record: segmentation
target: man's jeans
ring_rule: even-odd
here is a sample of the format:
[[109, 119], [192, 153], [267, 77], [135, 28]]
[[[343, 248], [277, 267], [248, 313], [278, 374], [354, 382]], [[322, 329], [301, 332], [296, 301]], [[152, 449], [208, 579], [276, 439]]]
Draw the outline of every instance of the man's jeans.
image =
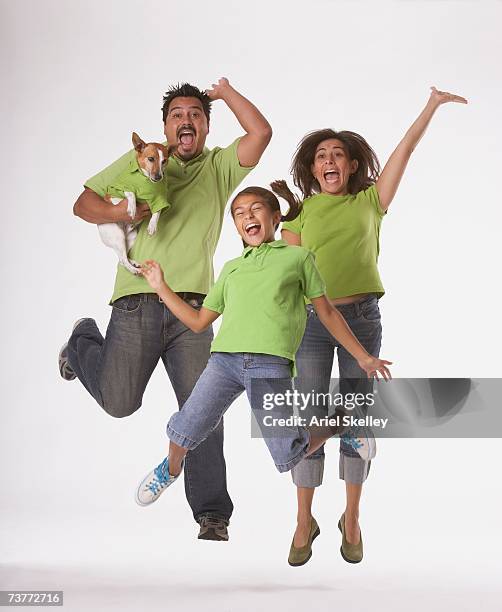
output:
[[237, 397], [245, 391], [259, 427], [276, 466], [279, 472], [289, 471], [305, 456], [309, 443], [309, 434], [306, 428], [285, 424], [276, 426], [268, 424], [265, 417], [282, 418], [293, 415], [293, 408], [264, 407], [264, 401], [269, 393], [271, 399], [278, 396], [285, 397], [286, 391], [292, 393], [291, 362], [287, 358], [267, 354], [214, 352], [181, 412], [173, 414], [168, 424], [167, 434], [171, 441], [182, 447], [190, 450], [187, 457], [192, 454], [222, 420], [224, 414]]
[[[155, 293], [125, 296], [113, 302], [112, 315], [104, 339], [94, 320], [89, 318], [85, 319], [76, 327], [68, 342], [68, 359], [71, 367], [87, 390], [107, 413], [117, 418], [129, 416], [140, 407], [146, 386], [161, 357], [177, 398], [179, 409], [183, 406], [208, 361], [213, 334], [211, 326], [199, 335], [191, 331], [161, 302]], [[210, 437], [187, 457], [184, 470], [186, 496], [196, 520], [203, 516], [210, 516], [229, 519], [232, 513], [233, 505], [228, 493], [226, 483], [226, 468], [223, 453], [223, 420]]]
[[[355, 392], [367, 394], [373, 390], [373, 382], [359, 366], [357, 362], [328, 331], [318, 318], [312, 305], [307, 305], [307, 322], [305, 334], [296, 356], [296, 361], [298, 374], [294, 381], [295, 389], [305, 394], [313, 392], [326, 395], [330, 389], [330, 381], [335, 351], [338, 350], [338, 360], [340, 384], [339, 393]], [[342, 314], [353, 333], [365, 349], [373, 356], [379, 356], [382, 333], [380, 314], [376, 296], [372, 294], [356, 303], [338, 306], [337, 310]], [[353, 448], [342, 440], [340, 444], [339, 477], [347, 482], [361, 484], [367, 477], [371, 462], [363, 460]], [[323, 446], [292, 469], [293, 482], [296, 486], [309, 488], [321, 486], [324, 467], [324, 448]], [[309, 407], [311, 414], [327, 415], [328, 406], [316, 410]], [[365, 407], [360, 407], [358, 416], [363, 416]]]

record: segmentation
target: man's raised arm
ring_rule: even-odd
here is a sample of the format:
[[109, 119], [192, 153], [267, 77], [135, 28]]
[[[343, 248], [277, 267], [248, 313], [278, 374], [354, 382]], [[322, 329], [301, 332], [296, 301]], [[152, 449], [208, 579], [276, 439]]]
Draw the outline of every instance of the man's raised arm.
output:
[[256, 165], [260, 159], [262, 154], [272, 138], [272, 129], [269, 123], [257, 108], [248, 100], [232, 87], [227, 78], [220, 78], [217, 84], [213, 84], [211, 89], [206, 92], [212, 100], [222, 99], [227, 105], [233, 113], [246, 133], [239, 141], [237, 153], [240, 165], [244, 167], [251, 167]]

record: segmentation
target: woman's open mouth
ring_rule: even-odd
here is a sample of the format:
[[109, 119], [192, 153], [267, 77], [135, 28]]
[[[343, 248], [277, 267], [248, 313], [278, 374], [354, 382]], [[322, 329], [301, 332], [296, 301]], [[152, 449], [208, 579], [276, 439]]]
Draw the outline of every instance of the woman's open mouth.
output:
[[334, 183], [340, 180], [340, 175], [339, 171], [333, 170], [329, 170], [324, 173], [324, 179], [325, 179], [327, 183]]

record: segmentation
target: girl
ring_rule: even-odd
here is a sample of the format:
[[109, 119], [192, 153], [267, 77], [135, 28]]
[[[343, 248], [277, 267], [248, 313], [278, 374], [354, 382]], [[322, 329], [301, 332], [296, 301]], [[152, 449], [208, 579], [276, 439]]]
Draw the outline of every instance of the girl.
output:
[[[330, 304], [325, 294], [325, 285], [315, 265], [312, 253], [302, 246], [289, 246], [284, 240], [275, 240], [274, 235], [281, 219], [293, 219], [298, 212], [294, 198], [288, 215], [282, 218], [278, 199], [271, 191], [258, 187], [249, 187], [238, 194], [230, 206], [236, 228], [246, 246], [241, 256], [226, 263], [217, 281], [198, 310], [180, 299], [165, 283], [161, 267], [150, 259], [143, 264], [142, 274], [167, 307], [194, 332], [201, 332], [224, 313], [220, 329], [211, 346], [211, 356], [206, 367], [181, 411], [174, 414], [169, 421], [166, 432], [170, 440], [168, 457], [145, 477], [137, 489], [136, 500], [141, 506], [151, 504], [180, 475], [186, 453], [202, 442], [217, 425], [232, 402], [245, 390], [254, 411], [263, 411], [264, 390], [292, 391], [295, 355], [304, 332], [306, 319], [304, 296], [310, 299], [324, 325], [353, 356], [368, 376], [390, 378], [387, 361], [371, 356], [359, 343], [335, 308]], [[331, 436], [310, 434], [306, 427], [281, 427], [281, 435], [263, 436], [279, 472], [289, 470]], [[358, 439], [362, 453], [372, 454], [371, 438]]]
[[[410, 157], [438, 107], [447, 102], [467, 103], [464, 98], [432, 88], [432, 93], [424, 109], [390, 157], [382, 172], [374, 152], [361, 135], [349, 131], [338, 132], [328, 129], [310, 133], [301, 142], [294, 157], [292, 169], [295, 184], [300, 188], [305, 199], [299, 217], [282, 225], [282, 236], [289, 244], [305, 246], [315, 254], [318, 267], [326, 283], [329, 302], [341, 312], [352, 331], [368, 352], [378, 356], [381, 339], [381, 327], [378, 300], [384, 293], [377, 266], [380, 224], [396, 192]], [[328, 393], [335, 348], [337, 349], [341, 393], [354, 388], [366, 394], [371, 388], [371, 383], [356, 361], [326, 330], [313, 304], [307, 306], [307, 320], [306, 331], [297, 355], [298, 371], [295, 388], [300, 392]], [[340, 445], [339, 477], [346, 482], [346, 508], [339, 521], [342, 538], [341, 555], [347, 561], [353, 563], [361, 561], [363, 553], [358, 518], [362, 484], [368, 475], [370, 460], [362, 458], [353, 445], [353, 439], [342, 439]], [[298, 521], [289, 558], [296, 566], [310, 559], [311, 529], [314, 521], [311, 511], [314, 489], [322, 483], [324, 452], [322, 447], [292, 469], [293, 482], [297, 485]], [[294, 195], [286, 188], [277, 193], [290, 199]]]

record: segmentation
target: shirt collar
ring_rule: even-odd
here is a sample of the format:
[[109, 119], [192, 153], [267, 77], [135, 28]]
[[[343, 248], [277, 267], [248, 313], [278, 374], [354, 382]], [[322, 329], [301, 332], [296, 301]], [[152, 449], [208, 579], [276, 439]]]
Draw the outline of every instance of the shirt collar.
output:
[[243, 251], [242, 256], [245, 258], [253, 249], [260, 250], [266, 250], [270, 248], [278, 248], [288, 246], [288, 243], [281, 239], [277, 240], [270, 242], [265, 242], [256, 247], [248, 245]]
[[204, 147], [201, 153], [194, 157], [189, 160], [184, 160], [175, 155], [173, 155], [173, 156], [175, 160], [178, 164], [179, 165], [183, 167], [202, 160], [208, 155], [210, 151], [208, 147], [204, 146]]

